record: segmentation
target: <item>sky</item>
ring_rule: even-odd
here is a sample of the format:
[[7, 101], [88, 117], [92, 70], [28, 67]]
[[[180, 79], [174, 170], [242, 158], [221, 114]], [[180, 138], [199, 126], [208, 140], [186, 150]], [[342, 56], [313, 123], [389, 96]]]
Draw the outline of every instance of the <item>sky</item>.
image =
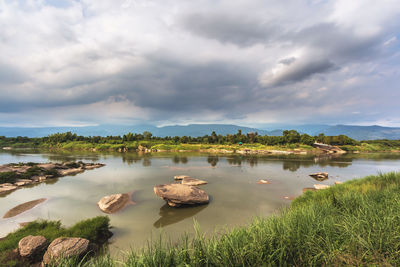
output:
[[133, 125], [138, 124], [167, 125], [197, 123], [225, 123], [256, 127], [272, 124], [338, 124], [400, 126], [400, 0], [199, 0], [195, 1], [149, 0], [0, 0], [0, 126], [83, 126], [105, 124]]

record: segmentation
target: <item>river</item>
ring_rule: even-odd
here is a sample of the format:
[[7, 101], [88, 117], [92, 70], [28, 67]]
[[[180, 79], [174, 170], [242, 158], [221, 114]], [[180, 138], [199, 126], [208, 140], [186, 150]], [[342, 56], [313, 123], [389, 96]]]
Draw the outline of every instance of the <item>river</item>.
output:
[[[12, 218], [0, 219], [0, 237], [18, 228], [19, 223], [37, 219], [60, 220], [65, 225], [69, 226], [80, 220], [104, 214], [97, 208], [97, 202], [104, 196], [112, 194], [134, 192], [131, 199], [137, 204], [129, 206], [117, 213], [110, 215], [113, 235], [109, 250], [114, 253], [144, 246], [151, 239], [155, 239], [161, 234], [174, 241], [184, 233], [194, 234], [193, 224], [197, 221], [202, 231], [210, 233], [228, 228], [247, 224], [256, 216], [267, 216], [278, 213], [281, 208], [289, 205], [292, 199], [302, 194], [303, 188], [310, 187], [317, 183], [332, 185], [336, 181], [345, 181], [382, 172], [396, 171], [400, 169], [400, 154], [349, 154], [336, 157], [319, 157], [311, 155], [269, 156], [244, 156], [226, 154], [222, 155], [198, 153], [155, 153], [151, 154], [119, 153], [60, 152], [56, 153], [24, 151], [0, 151], [0, 164], [15, 162], [59, 162], [76, 160], [105, 163], [105, 167], [93, 170], [89, 170], [75, 176], [67, 176], [44, 183], [20, 189], [0, 198], [0, 217], [16, 205], [39, 198], [47, 198], [48, 200], [32, 209]], [[163, 200], [154, 195], [153, 188], [156, 184], [172, 183], [174, 175], [186, 175], [208, 181], [208, 185], [200, 186], [211, 196], [209, 205], [186, 208], [172, 208], [167, 206]], [[330, 178], [323, 182], [314, 181], [308, 174], [321, 171], [328, 172]], [[256, 184], [259, 179], [269, 180], [270, 184]]]

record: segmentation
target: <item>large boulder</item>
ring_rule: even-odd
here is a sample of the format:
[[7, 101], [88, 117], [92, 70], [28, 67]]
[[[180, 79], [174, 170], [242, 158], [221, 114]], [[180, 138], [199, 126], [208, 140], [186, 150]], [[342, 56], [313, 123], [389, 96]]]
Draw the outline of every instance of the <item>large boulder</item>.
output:
[[122, 209], [130, 202], [130, 198], [128, 194], [115, 194], [107, 196], [106, 196], [101, 199], [98, 203], [99, 208], [104, 212], [109, 214], [114, 213]]
[[166, 201], [168, 205], [174, 207], [178, 207], [184, 205], [188, 205], [205, 204], [209, 203], [209, 197], [207, 193], [199, 188], [198, 187], [180, 184], [165, 184], [161, 185], [154, 186], [154, 193], [158, 196]]
[[32, 259], [37, 258], [42, 256], [48, 244], [48, 240], [45, 237], [41, 236], [34, 236], [30, 235], [21, 239], [18, 244], [18, 250], [21, 257], [28, 258]]
[[89, 240], [82, 238], [76, 238], [68, 237], [70, 238], [61, 237], [54, 240], [49, 246], [46, 252], [43, 257], [43, 261], [44, 265], [48, 265], [52, 261], [58, 262], [56, 261], [61, 257], [65, 258], [74, 257], [79, 257], [83, 255], [88, 252], [89, 244]]
[[184, 177], [186, 178], [183, 178], [181, 183], [185, 185], [195, 186], [207, 184], [207, 181], [202, 180], [189, 177]]

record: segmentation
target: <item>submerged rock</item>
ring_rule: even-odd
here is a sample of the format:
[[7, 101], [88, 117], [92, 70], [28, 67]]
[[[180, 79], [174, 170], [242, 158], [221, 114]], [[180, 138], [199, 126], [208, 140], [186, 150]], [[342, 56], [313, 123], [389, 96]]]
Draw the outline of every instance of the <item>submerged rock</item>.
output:
[[69, 238], [61, 237], [54, 240], [49, 246], [46, 252], [43, 257], [43, 263], [46, 265], [53, 261], [57, 262], [60, 257], [66, 258], [73, 257], [79, 257], [84, 255], [88, 251], [89, 245], [89, 240], [82, 238]]
[[154, 186], [154, 193], [158, 196], [166, 201], [168, 205], [174, 207], [178, 207], [184, 205], [188, 205], [205, 204], [209, 203], [209, 197], [207, 193], [199, 188], [198, 187], [180, 184], [165, 184], [161, 185]]
[[21, 239], [18, 244], [18, 250], [21, 257], [30, 258], [37, 258], [42, 256], [48, 244], [48, 240], [45, 237], [41, 236], [34, 236], [30, 235]]
[[321, 181], [327, 180], [329, 176], [327, 172], [317, 172], [319, 173], [315, 173], [308, 175], [310, 176], [316, 180]]
[[47, 200], [46, 198], [40, 198], [42, 199], [38, 199], [21, 204], [9, 210], [3, 217], [4, 218], [10, 218], [18, 215], [24, 212], [33, 208], [37, 205]]
[[186, 177], [182, 179], [182, 184], [186, 185], [195, 186], [207, 184], [208, 182], [203, 180], [187, 177]]
[[129, 194], [115, 194], [107, 196], [106, 196], [101, 199], [98, 203], [99, 208], [104, 212], [107, 213], [111, 214], [123, 209], [130, 201], [130, 197]]

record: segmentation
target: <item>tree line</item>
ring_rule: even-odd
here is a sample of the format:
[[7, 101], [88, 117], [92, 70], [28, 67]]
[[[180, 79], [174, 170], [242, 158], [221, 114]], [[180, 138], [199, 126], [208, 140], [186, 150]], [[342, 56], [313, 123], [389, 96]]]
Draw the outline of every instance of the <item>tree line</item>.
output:
[[52, 134], [48, 136], [39, 138], [17, 137], [8, 137], [0, 136], [0, 142], [3, 141], [15, 143], [31, 143], [36, 144], [45, 143], [54, 144], [77, 141], [81, 141], [90, 143], [99, 144], [109, 143], [112, 144], [121, 144], [125, 142], [140, 141], [156, 141], [160, 142], [164, 141], [170, 143], [178, 144], [182, 143], [187, 144], [240, 144], [250, 144], [257, 143], [265, 145], [275, 145], [298, 144], [312, 145], [314, 142], [318, 142], [333, 145], [358, 145], [361, 143], [345, 135], [331, 136], [326, 136], [322, 134], [315, 136], [300, 133], [295, 130], [284, 130], [282, 136], [276, 136], [260, 135], [256, 132], [243, 134], [240, 129], [236, 134], [230, 134], [224, 135], [218, 134], [214, 131], [209, 135], [205, 135], [200, 137], [184, 136], [173, 136], [159, 137], [153, 136], [151, 132], [146, 131], [142, 133], [128, 133], [121, 136], [81, 136], [71, 132], [59, 133]]

